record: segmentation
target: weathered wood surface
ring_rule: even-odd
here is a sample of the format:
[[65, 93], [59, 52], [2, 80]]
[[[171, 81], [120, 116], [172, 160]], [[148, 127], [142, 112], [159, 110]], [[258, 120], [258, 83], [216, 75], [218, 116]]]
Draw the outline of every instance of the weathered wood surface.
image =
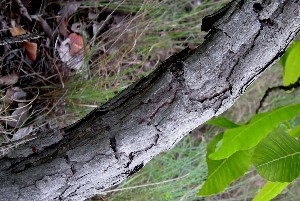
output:
[[220, 19], [210, 18], [207, 22], [215, 23], [205, 27], [212, 28], [206, 40], [201, 46], [194, 50], [186, 49], [161, 64], [153, 73], [134, 84], [104, 105], [96, 109], [80, 121], [64, 129], [45, 132], [38, 134], [35, 139], [19, 146], [13, 150], [7, 149], [0, 160], [0, 200], [83, 200], [112, 186], [118, 184], [139, 170], [156, 155], [171, 148], [190, 131], [211, 118], [220, 114], [230, 107], [234, 102], [261, 73], [281, 56], [299, 30], [300, 26], [300, 2], [295, 0], [277, 0], [273, 1], [251, 0], [236, 0], [219, 15]]

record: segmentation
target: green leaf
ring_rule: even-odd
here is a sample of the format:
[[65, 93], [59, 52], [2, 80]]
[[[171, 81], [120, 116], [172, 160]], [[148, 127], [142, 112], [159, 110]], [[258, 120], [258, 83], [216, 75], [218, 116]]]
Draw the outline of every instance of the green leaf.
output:
[[249, 151], [241, 151], [237, 152], [228, 158], [221, 160], [212, 160], [208, 158], [208, 155], [214, 151], [219, 141], [222, 139], [223, 133], [217, 135], [208, 143], [207, 148], [207, 155], [208, 175], [207, 179], [198, 193], [198, 195], [209, 195], [218, 193], [224, 190], [230, 183], [244, 174], [249, 168], [251, 160], [250, 156]]
[[294, 47], [295, 43], [295, 40], [287, 49], [282, 57], [280, 58], [279, 63], [284, 67], [289, 54]]
[[272, 182], [268, 181], [255, 197], [252, 201], [268, 201], [274, 198], [281, 193], [281, 191], [287, 187], [289, 183], [287, 182]]
[[299, 137], [300, 137], [300, 125], [298, 126], [295, 127], [295, 128], [290, 131], [289, 130], [289, 135], [296, 138]]
[[283, 73], [283, 85], [286, 86], [296, 82], [300, 76], [300, 42], [298, 42], [294, 41], [292, 46], [288, 53], [288, 55], [285, 61]]
[[297, 178], [300, 174], [300, 142], [295, 139], [287, 134], [284, 128], [280, 127], [275, 129], [260, 142], [255, 149], [252, 159], [252, 161], [257, 171], [261, 176], [270, 181], [285, 182], [290, 182]]
[[206, 122], [205, 124], [212, 125], [220, 127], [229, 129], [232, 128], [238, 127], [240, 125], [238, 125], [224, 117], [219, 117], [212, 119]]
[[256, 115], [252, 119], [249, 124], [243, 125], [239, 127], [231, 129], [225, 131], [224, 134], [222, 145], [220, 149], [210, 155], [209, 157], [214, 160], [219, 160], [228, 157], [234, 153], [241, 150], [247, 150], [257, 145], [261, 139], [262, 139], [282, 122], [293, 118], [297, 115], [300, 110], [300, 103], [296, 104], [293, 104], [281, 107], [269, 112], [263, 113]]

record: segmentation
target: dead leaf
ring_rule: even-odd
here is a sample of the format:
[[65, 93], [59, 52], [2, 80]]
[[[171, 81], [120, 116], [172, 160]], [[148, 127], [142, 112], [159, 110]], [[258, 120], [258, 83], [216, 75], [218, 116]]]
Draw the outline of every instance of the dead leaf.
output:
[[12, 139], [10, 140], [13, 141], [14, 141], [22, 139], [34, 131], [34, 127], [35, 126], [31, 125], [23, 128], [17, 129], [19, 130], [15, 133], [14, 134]]
[[25, 91], [24, 91], [19, 87], [12, 87], [14, 88], [9, 88], [7, 89], [5, 94], [3, 98], [2, 97], [3, 103], [7, 103], [10, 104], [14, 101], [23, 100], [26, 98], [27, 94]]
[[27, 41], [23, 41], [23, 46], [24, 46], [26, 50], [26, 54], [28, 58], [32, 61], [35, 61], [37, 57], [37, 43]]
[[68, 44], [70, 40], [68, 37], [66, 40], [62, 41], [61, 45], [57, 48], [59, 49], [57, 49], [60, 57], [63, 62], [68, 62], [71, 58], [71, 56], [69, 52], [70, 52], [70, 48]]
[[67, 30], [68, 24], [68, 19], [72, 14], [76, 12], [79, 7], [81, 3], [79, 2], [74, 3], [74, 2], [66, 5], [60, 10], [58, 14], [60, 15], [57, 19], [58, 26], [59, 30], [59, 33], [66, 37], [67, 37], [68, 33], [68, 28]]
[[26, 34], [26, 30], [22, 29], [24, 28], [18, 27], [14, 27], [14, 25], [11, 29], [10, 27], [9, 30], [12, 36], [17, 36]]
[[79, 70], [80, 68], [83, 64], [83, 56], [79, 55], [77, 56], [81, 56], [79, 60], [73, 58], [76, 58], [76, 56], [71, 56], [70, 53], [70, 46], [68, 44], [70, 40], [68, 37], [66, 40], [62, 41], [61, 45], [57, 48], [60, 57], [62, 61], [62, 62], [66, 63], [68, 67], [72, 69]]
[[14, 87], [12, 88], [14, 92], [13, 96], [13, 100], [17, 100], [16, 101], [20, 100], [24, 100], [26, 98], [27, 94], [24, 90], [19, 87]]
[[82, 36], [78, 35], [75, 33], [71, 33], [69, 36], [70, 42], [69, 40], [70, 50], [70, 55], [73, 56], [79, 52], [84, 48], [84, 44], [83, 41]]
[[0, 77], [0, 84], [8, 86], [9, 85], [13, 85], [13, 84], [17, 83], [18, 79], [19, 79], [19, 75], [15, 72], [12, 72], [11, 74]]
[[[63, 62], [67, 64], [68, 67], [72, 69], [79, 70], [85, 65], [84, 60], [84, 56], [83, 52], [84, 44], [82, 38], [82, 36], [75, 34], [77, 33], [73, 33], [69, 35], [69, 36], [66, 40], [62, 41], [61, 45], [57, 48], [60, 57]], [[89, 47], [87, 45], [86, 50], [87, 51], [89, 51]]]
[[11, 116], [13, 120], [8, 120], [6, 121], [7, 125], [12, 126], [10, 127], [16, 128], [22, 126], [22, 125], [29, 116], [29, 105], [26, 105], [26, 103], [18, 103], [18, 108], [16, 108], [14, 112], [11, 115]]
[[8, 88], [10, 89], [7, 89], [5, 95], [2, 100], [3, 100], [4, 103], [8, 103], [9, 104], [13, 102], [13, 100], [14, 90], [12, 88]]

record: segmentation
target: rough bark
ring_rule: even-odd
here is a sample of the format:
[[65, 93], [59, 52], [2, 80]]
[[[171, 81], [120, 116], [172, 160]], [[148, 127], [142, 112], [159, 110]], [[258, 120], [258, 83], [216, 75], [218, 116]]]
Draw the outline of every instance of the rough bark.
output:
[[107, 103], [93, 111], [80, 121], [62, 130], [51, 131], [39, 134], [36, 138], [11, 150], [5, 152], [0, 162], [0, 200], [83, 200], [112, 186], [118, 184], [139, 170], [154, 156], [173, 147], [187, 133], [211, 118], [220, 114], [230, 107], [234, 102], [261, 73], [279, 58], [299, 30], [300, 24], [300, 4], [298, 0], [237, 0], [232, 3], [218, 15], [208, 17], [206, 22], [205, 29], [211, 28], [206, 40], [201, 46], [194, 50], [187, 49], [173, 56], [159, 66], [153, 73], [134, 84]]

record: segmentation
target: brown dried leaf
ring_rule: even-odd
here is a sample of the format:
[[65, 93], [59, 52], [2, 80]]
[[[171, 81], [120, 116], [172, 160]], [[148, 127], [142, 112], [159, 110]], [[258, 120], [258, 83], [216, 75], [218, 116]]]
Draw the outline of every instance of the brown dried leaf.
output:
[[3, 100], [4, 103], [8, 103], [9, 104], [13, 102], [13, 100], [14, 90], [11, 88], [9, 88], [9, 90], [8, 88], [5, 94], [5, 95], [2, 100]]
[[66, 5], [60, 10], [58, 14], [60, 15], [57, 19], [57, 21], [59, 29], [59, 33], [63, 35], [65, 37], [67, 37], [68, 33], [68, 28], [67, 30], [68, 24], [68, 19], [72, 14], [76, 12], [79, 7], [81, 3], [80, 2], [74, 3], [74, 2]]
[[63, 35], [65, 37], [67, 37], [68, 33], [68, 28], [67, 27], [68, 25], [66, 21], [65, 20], [61, 20], [59, 23], [59, 27], [58, 25], [59, 29], [59, 33]]
[[[79, 35], [75, 33], [71, 33], [68, 38], [70, 39], [68, 43], [69, 43], [70, 47], [70, 55], [73, 56], [77, 54], [78, 53], [83, 50], [84, 46], [84, 44], [82, 36]], [[88, 52], [89, 52], [89, 48], [87, 45], [86, 50]]]
[[23, 41], [23, 46], [25, 47], [27, 56], [31, 61], [35, 61], [37, 57], [37, 43], [29, 42], [27, 41]]
[[71, 33], [69, 36], [70, 42], [69, 40], [70, 50], [70, 55], [73, 56], [83, 49], [84, 45], [83, 41], [82, 36], [78, 35], [75, 33]]
[[19, 75], [15, 72], [12, 72], [11, 74], [0, 77], [0, 84], [8, 86], [9, 85], [13, 85], [13, 84], [17, 83], [18, 79], [19, 79]]
[[18, 27], [11, 27], [13, 28], [9, 28], [9, 30], [12, 36], [17, 36], [26, 34], [26, 30], [22, 29], [24, 28]]
[[13, 101], [24, 100], [28, 94], [19, 87], [14, 87], [12, 88], [7, 89], [5, 95], [2, 99], [4, 103], [8, 103], [9, 104], [13, 102]]

